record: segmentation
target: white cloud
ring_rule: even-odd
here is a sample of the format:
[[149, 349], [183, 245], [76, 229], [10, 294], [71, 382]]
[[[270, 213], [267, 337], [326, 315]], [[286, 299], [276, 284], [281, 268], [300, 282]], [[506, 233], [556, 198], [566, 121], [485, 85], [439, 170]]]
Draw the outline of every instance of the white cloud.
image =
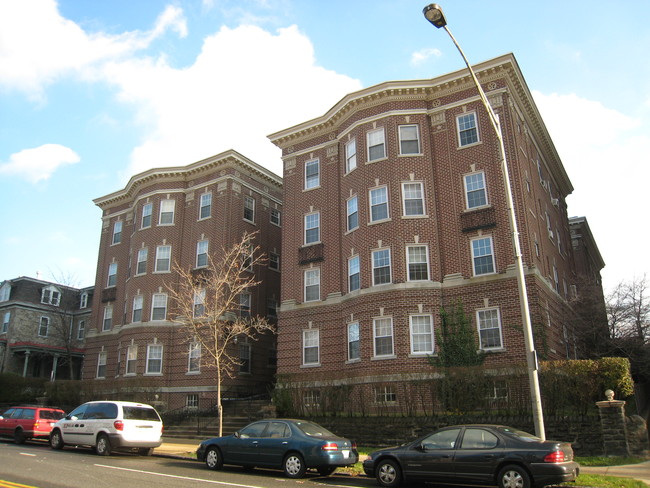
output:
[[425, 48], [415, 52], [411, 56], [411, 62], [410, 60], [412, 66], [417, 66], [422, 64], [426, 62], [431, 56], [439, 57], [443, 54], [439, 49], [435, 48]]
[[15, 175], [25, 179], [32, 183], [36, 183], [40, 181], [49, 179], [55, 171], [63, 165], [74, 164], [80, 162], [80, 157], [71, 149], [61, 145], [55, 144], [45, 144], [39, 147], [30, 149], [26, 149], [11, 155], [7, 163], [0, 163], [0, 174], [9, 175]]

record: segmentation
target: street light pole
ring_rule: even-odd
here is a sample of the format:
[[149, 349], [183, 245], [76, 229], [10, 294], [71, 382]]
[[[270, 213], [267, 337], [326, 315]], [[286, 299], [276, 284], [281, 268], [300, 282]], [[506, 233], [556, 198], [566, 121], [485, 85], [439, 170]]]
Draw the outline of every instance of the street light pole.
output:
[[512, 242], [514, 250], [517, 282], [523, 325], [529, 383], [535, 432], [538, 437], [545, 441], [545, 432], [538, 375], [538, 365], [533, 336], [520, 243], [511, 184], [506, 156], [503, 136], [498, 116], [494, 111], [487, 98], [467, 58], [449, 29], [442, 9], [436, 4], [430, 4], [423, 9], [423, 13], [426, 19], [437, 28], [444, 28], [452, 40], [461, 55], [478, 90], [480, 98], [489, 116], [490, 122], [496, 134], [498, 141], [500, 164], [504, 182], [509, 222], [512, 234]]

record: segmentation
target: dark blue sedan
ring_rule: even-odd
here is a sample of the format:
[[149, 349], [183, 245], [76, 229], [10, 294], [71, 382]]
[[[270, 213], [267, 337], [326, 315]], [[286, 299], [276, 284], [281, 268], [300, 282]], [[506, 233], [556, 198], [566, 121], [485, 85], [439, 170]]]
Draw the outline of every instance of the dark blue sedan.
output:
[[202, 441], [197, 450], [197, 460], [205, 462], [208, 468], [218, 470], [225, 464], [243, 466], [248, 468], [259, 467], [283, 469], [288, 478], [302, 478], [307, 469], [316, 469], [321, 476], [328, 476], [338, 467], [351, 466], [359, 460], [356, 444], [349, 440], [337, 436], [320, 425], [308, 421], [291, 419], [265, 419], [250, 424], [230, 436], [218, 437]]

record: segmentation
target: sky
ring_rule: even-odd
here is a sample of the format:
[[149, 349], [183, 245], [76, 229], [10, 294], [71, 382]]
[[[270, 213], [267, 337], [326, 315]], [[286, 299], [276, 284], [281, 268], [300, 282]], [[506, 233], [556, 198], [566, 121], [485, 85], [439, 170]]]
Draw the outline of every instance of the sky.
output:
[[[348, 93], [386, 81], [433, 78], [466, 67], [448, 35], [429, 24], [422, 15], [426, 0], [0, 0], [0, 217], [0, 280], [26, 276], [82, 287], [94, 285], [102, 215], [92, 200], [123, 188], [131, 176], [151, 168], [187, 165], [231, 148], [281, 176], [281, 153], [266, 136], [323, 114]], [[650, 179], [650, 31], [650, 1], [550, 0], [541, 3], [516, 0], [440, 0], [450, 29], [472, 64], [513, 52], [575, 189], [567, 199], [569, 216], [586, 216], [606, 265], [602, 272], [605, 291], [649, 272], [646, 184]]]

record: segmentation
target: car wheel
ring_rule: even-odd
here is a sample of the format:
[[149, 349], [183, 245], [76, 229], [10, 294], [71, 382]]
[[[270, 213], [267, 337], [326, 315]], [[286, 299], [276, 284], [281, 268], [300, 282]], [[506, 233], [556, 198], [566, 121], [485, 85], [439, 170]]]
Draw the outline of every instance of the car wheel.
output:
[[336, 467], [328, 466], [324, 467], [320, 467], [317, 469], [318, 473], [322, 476], [328, 476], [332, 474], [336, 469]]
[[297, 453], [291, 453], [286, 456], [283, 463], [285, 475], [289, 478], [301, 478], [305, 475], [306, 467], [304, 461], [301, 455]]
[[516, 465], [507, 465], [499, 472], [498, 479], [498, 484], [500, 488], [531, 488], [531, 484], [530, 477], [525, 469]]
[[138, 454], [142, 456], [151, 456], [153, 453], [154, 448], [139, 448], [138, 450]]
[[205, 457], [205, 462], [207, 467], [211, 469], [216, 470], [221, 469], [223, 465], [223, 461], [222, 456], [218, 448], [214, 447], [210, 447], [207, 451]]
[[398, 486], [401, 482], [401, 470], [397, 462], [390, 459], [381, 461], [377, 466], [376, 471], [376, 477], [377, 481], [382, 487], [391, 488]]
[[20, 428], [19, 428], [14, 431], [14, 442], [17, 444], [22, 444], [25, 442], [26, 438], [24, 434], [24, 431]]
[[95, 445], [95, 450], [98, 455], [105, 456], [109, 456], [111, 453], [111, 446], [109, 438], [106, 434], [100, 434], [97, 438], [96, 447]]
[[57, 429], [58, 430], [53, 430], [50, 435], [49, 443], [50, 443], [50, 448], [59, 450], [63, 448], [64, 444], [60, 431]]

